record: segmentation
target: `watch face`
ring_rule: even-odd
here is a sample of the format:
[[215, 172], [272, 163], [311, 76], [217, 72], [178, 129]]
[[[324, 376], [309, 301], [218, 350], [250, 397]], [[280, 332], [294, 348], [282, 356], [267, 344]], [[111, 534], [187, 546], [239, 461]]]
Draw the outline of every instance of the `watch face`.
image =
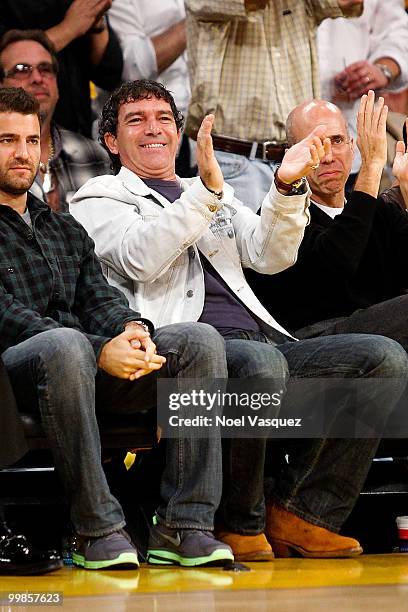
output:
[[292, 194], [295, 195], [302, 195], [306, 193], [307, 189], [307, 182], [305, 177], [301, 177], [303, 178], [301, 180], [296, 182], [296, 187], [294, 183]]
[[384, 64], [376, 64], [377, 66], [382, 72], [389, 82], [391, 82], [393, 78], [393, 75], [390, 69]]
[[299, 180], [292, 184], [292, 189], [297, 192], [302, 193], [305, 185], [306, 185], [306, 179], [305, 177], [301, 177]]

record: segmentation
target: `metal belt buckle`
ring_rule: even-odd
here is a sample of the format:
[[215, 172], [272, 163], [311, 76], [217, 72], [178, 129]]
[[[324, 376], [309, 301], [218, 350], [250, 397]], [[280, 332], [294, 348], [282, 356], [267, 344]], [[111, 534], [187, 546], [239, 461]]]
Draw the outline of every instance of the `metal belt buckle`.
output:
[[278, 146], [279, 143], [276, 141], [264, 141], [262, 144], [262, 160], [265, 161], [269, 161], [267, 155], [267, 147], [271, 145], [274, 146]]

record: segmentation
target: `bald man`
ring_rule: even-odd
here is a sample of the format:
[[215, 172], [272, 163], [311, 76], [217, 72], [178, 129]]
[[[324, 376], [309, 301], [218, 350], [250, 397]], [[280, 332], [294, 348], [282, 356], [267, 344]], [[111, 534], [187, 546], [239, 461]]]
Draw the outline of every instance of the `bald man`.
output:
[[[299, 105], [289, 115], [286, 126], [288, 142], [292, 145], [318, 125], [325, 125], [325, 137], [331, 140], [331, 153], [322, 159], [320, 165], [307, 178], [312, 192], [310, 209], [311, 219], [300, 248], [297, 263], [287, 271], [269, 277], [251, 273], [250, 284], [268, 310], [273, 306], [276, 317], [300, 339], [343, 333], [371, 333], [384, 335], [396, 340], [408, 350], [408, 274], [407, 270], [408, 248], [408, 216], [397, 204], [384, 202], [377, 197], [382, 170], [386, 160], [386, 144], [385, 127], [387, 108], [381, 98], [374, 105], [374, 93], [370, 92], [361, 101], [358, 117], [358, 136], [357, 143], [362, 159], [362, 168], [353, 193], [346, 203], [345, 196], [345, 185], [351, 169], [355, 145], [349, 134], [345, 119], [338, 107], [326, 101], [314, 100]], [[405, 147], [399, 142], [397, 155], [407, 158], [401, 151]]]

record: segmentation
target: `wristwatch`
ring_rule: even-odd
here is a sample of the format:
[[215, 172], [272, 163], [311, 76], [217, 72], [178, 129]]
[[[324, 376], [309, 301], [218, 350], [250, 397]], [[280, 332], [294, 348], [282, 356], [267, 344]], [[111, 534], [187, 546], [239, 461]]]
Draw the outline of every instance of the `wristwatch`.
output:
[[128, 321], [125, 325], [125, 327], [130, 324], [136, 324], [143, 328], [146, 332], [150, 334], [150, 330], [148, 325], [144, 321], [138, 320], [131, 320], [133, 321]]
[[274, 180], [276, 187], [280, 190], [285, 192], [285, 195], [300, 195], [306, 193], [306, 187], [307, 183], [306, 181], [306, 177], [302, 177], [296, 181], [292, 183], [288, 184], [280, 180], [278, 176], [278, 167], [274, 176]]
[[201, 180], [201, 181], [206, 189], [211, 193], [219, 200], [220, 200], [223, 198], [223, 194], [224, 195], [222, 190], [217, 192], [211, 189]]
[[375, 66], [380, 69], [380, 70], [384, 75], [387, 79], [387, 85], [388, 85], [394, 80], [394, 76], [392, 72], [388, 66], [384, 64], [380, 63], [374, 63]]

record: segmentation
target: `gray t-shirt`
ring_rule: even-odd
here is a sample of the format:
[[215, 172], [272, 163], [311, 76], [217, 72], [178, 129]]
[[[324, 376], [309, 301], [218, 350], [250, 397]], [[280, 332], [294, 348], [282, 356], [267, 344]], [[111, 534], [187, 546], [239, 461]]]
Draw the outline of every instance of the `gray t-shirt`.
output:
[[21, 216], [24, 221], [32, 228], [32, 223], [31, 218], [28, 207], [27, 207], [25, 211]]

